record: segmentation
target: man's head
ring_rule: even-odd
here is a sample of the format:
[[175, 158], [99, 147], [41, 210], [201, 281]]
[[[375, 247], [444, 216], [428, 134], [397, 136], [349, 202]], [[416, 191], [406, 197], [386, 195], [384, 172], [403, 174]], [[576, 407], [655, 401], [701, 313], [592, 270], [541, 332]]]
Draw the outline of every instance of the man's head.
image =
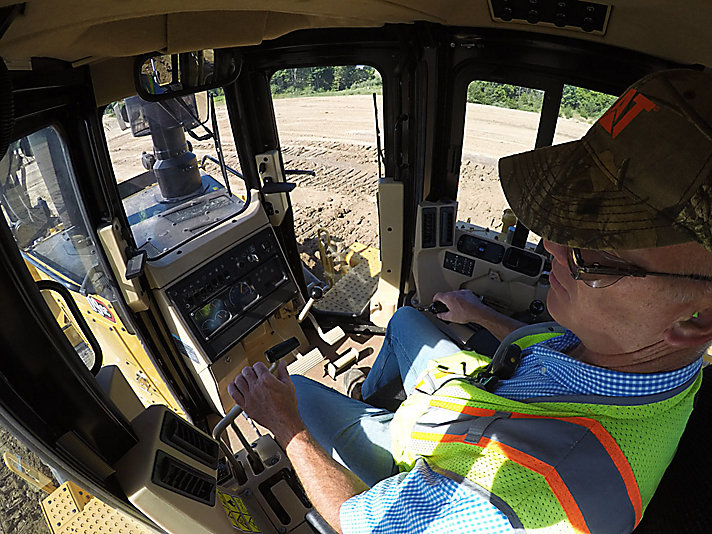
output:
[[602, 347], [634, 350], [662, 340], [671, 346], [700, 346], [712, 339], [712, 291], [710, 282], [653, 276], [623, 278], [608, 287], [591, 287], [570, 275], [570, 246], [585, 250], [606, 250], [612, 255], [585, 253], [595, 262], [616, 265], [632, 264], [644, 271], [712, 275], [712, 83], [712, 76], [698, 71], [674, 70], [649, 75], [630, 87], [580, 140], [500, 159], [500, 178], [509, 203], [524, 224], [549, 240], [547, 246], [554, 256], [549, 304], [551, 315], [589, 343], [596, 334]]
[[[693, 279], [649, 275], [644, 277], [628, 276], [603, 278], [603, 286], [596, 286], [595, 277], [576, 281], [572, 275], [572, 248], [545, 240], [545, 246], [553, 256], [550, 278], [551, 287], [547, 300], [548, 310], [555, 319], [578, 335], [590, 350], [604, 354], [621, 354], [635, 352], [662, 342], [668, 351], [692, 353], [712, 340], [712, 283]], [[645, 271], [712, 276], [712, 254], [696, 242], [663, 247], [628, 250], [612, 250], [605, 253], [583, 249], [581, 254], [586, 264], [597, 263], [602, 266], [632, 265]]]

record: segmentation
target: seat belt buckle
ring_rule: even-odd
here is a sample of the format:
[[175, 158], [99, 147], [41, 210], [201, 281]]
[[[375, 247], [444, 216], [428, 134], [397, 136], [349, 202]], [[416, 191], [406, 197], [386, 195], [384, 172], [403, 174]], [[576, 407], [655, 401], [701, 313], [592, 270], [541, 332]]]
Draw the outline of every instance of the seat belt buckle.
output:
[[495, 390], [499, 381], [499, 378], [493, 374], [485, 371], [477, 374], [475, 378], [469, 381], [474, 385], [491, 393]]

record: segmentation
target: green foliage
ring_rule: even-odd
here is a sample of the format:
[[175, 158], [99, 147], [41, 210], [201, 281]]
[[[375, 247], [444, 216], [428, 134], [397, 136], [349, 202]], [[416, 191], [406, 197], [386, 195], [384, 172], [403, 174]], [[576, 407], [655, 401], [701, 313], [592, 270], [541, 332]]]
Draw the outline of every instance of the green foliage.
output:
[[225, 99], [224, 91], [222, 87], [218, 87], [218, 88], [208, 90], [209, 94], [213, 95], [214, 100], [216, 104], [223, 102]]
[[[486, 81], [474, 81], [468, 86], [467, 95], [467, 102], [506, 108], [537, 112], [541, 111], [544, 93], [540, 90]], [[578, 117], [591, 121], [597, 120], [603, 112], [614, 103], [617, 97], [578, 87], [564, 85], [559, 115], [566, 118]]]
[[511, 85], [485, 81], [474, 81], [468, 86], [467, 97], [467, 102], [506, 108], [540, 112], [543, 100], [543, 91]]
[[594, 91], [574, 86], [565, 85], [563, 89], [560, 114], [568, 118], [577, 115], [585, 119], [596, 121], [615, 101], [617, 97]]
[[345, 66], [334, 66], [284, 69], [274, 73], [270, 81], [272, 94], [276, 96], [301, 96], [326, 93], [355, 94], [372, 92], [375, 87], [381, 88], [382, 82], [380, 76], [373, 67], [363, 66], [347, 65]]

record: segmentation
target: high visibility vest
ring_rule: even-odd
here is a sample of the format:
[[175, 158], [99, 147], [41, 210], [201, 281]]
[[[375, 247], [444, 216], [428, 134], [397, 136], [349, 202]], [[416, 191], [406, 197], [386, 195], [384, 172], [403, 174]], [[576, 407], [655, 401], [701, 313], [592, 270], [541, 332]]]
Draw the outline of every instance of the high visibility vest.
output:
[[[421, 457], [433, 469], [483, 496], [507, 516], [515, 529], [533, 532], [629, 533], [635, 528], [672, 458], [693, 407], [694, 396], [701, 384], [701, 373], [684, 385], [663, 394], [638, 397], [568, 396], [537, 398], [524, 402], [506, 399], [473, 384], [470, 377], [489, 363], [489, 359], [472, 352], [461, 352], [448, 357], [432, 361], [413, 392], [397, 411], [391, 423], [392, 452], [401, 471], [408, 471]], [[523, 348], [552, 335], [522, 338], [515, 343]]]

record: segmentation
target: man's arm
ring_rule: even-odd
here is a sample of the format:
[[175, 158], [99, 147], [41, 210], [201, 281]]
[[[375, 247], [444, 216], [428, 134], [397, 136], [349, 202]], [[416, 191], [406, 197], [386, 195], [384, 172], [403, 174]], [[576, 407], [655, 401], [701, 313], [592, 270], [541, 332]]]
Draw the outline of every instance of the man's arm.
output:
[[261, 361], [251, 367], [246, 367], [228, 387], [229, 394], [245, 411], [251, 418], [272, 431], [277, 441], [285, 450], [313, 506], [334, 529], [340, 532], [339, 510], [346, 500], [368, 489], [367, 485], [353, 473], [333, 460], [313, 438], [298, 415], [295, 390], [284, 364], [280, 364], [275, 378]]
[[470, 290], [463, 289], [449, 292], [439, 292], [434, 295], [433, 300], [443, 302], [450, 311], [436, 315], [439, 319], [464, 324], [472, 322], [480, 325], [493, 334], [500, 342], [510, 333], [526, 324], [498, 312], [482, 303], [478, 297]]
[[329, 524], [337, 531], [341, 533], [339, 513], [342, 504], [353, 496], [368, 490], [366, 484], [353, 473], [332, 459], [326, 452], [314, 439], [308, 431], [304, 429], [293, 437], [286, 445], [278, 440], [285, 449], [306, 492], [314, 507]]

